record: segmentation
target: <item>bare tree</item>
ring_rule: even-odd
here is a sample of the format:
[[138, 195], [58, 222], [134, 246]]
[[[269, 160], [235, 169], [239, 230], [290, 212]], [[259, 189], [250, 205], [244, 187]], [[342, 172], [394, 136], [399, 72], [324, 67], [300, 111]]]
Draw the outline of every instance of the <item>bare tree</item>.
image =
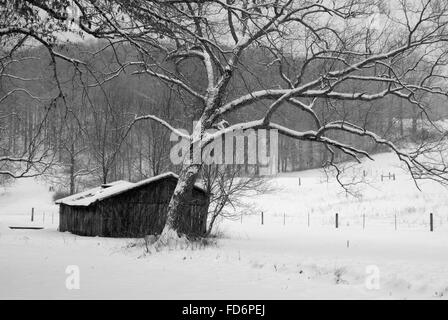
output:
[[203, 165], [201, 172], [201, 180], [202, 184], [209, 195], [210, 200], [209, 204], [207, 233], [209, 236], [219, 218], [231, 219], [238, 219], [243, 215], [249, 215], [253, 213], [254, 207], [246, 202], [243, 198], [259, 194], [264, 194], [273, 190], [272, 189], [266, 177], [252, 175], [246, 177], [242, 166], [236, 165]]
[[[84, 177], [89, 176], [94, 172], [94, 168], [88, 165], [88, 158], [86, 154], [88, 147], [83, 131], [80, 127], [79, 120], [77, 117], [72, 115], [71, 119], [67, 119], [64, 128], [65, 137], [62, 140], [61, 146], [62, 150], [58, 151], [65, 154], [65, 167], [68, 177], [68, 186], [69, 194], [71, 195], [76, 193], [78, 189], [77, 187], [80, 179]], [[71, 113], [75, 112], [72, 107]]]
[[[422, 93], [447, 96], [444, 88], [448, 33], [448, 2], [439, 0], [404, 1], [398, 0], [390, 2], [357, 0], [321, 1], [262, 0], [258, 1], [208, 0], [177, 0], [155, 1], [146, 0], [120, 1], [73, 0], [75, 11], [80, 15], [74, 18], [67, 14], [68, 0], [31, 1], [13, 1], [6, 7], [0, 27], [0, 36], [16, 46], [29, 40], [36, 41], [47, 48], [53, 60], [60, 59], [71, 63], [80, 70], [87, 64], [56, 51], [55, 43], [60, 43], [60, 33], [67, 30], [85, 36], [106, 39], [105, 48], [113, 48], [126, 42], [139, 53], [133, 59], [120, 62], [115, 73], [104, 75], [103, 82], [126, 71], [136, 75], [145, 75], [176, 89], [197, 106], [196, 124], [191, 135], [185, 135], [165, 120], [155, 115], [137, 115], [133, 123], [149, 119], [190, 140], [192, 145], [203, 146], [219, 136], [236, 129], [276, 129], [282, 134], [291, 138], [323, 144], [330, 154], [330, 164], [337, 149], [358, 161], [364, 156], [370, 158], [369, 152], [331, 137], [335, 132], [370, 138], [374, 143], [388, 147], [407, 165], [414, 177], [427, 176], [446, 182], [445, 168], [434, 171], [419, 159], [418, 154], [405, 152], [376, 132], [367, 129], [364, 124], [347, 121], [343, 114], [337, 119], [325, 120], [315, 110], [316, 103], [321, 100], [333, 102], [349, 101], [355, 110], [358, 103], [374, 102], [389, 96], [394, 96], [407, 101], [426, 117], [429, 106], [419, 99]], [[160, 242], [177, 236], [175, 220], [182, 213], [202, 164], [185, 160], [180, 173], [180, 178], [170, 202], [166, 224]], [[275, 73], [278, 81], [266, 83], [261, 77], [245, 78], [238, 82], [243, 84], [236, 93], [233, 89], [246, 67], [244, 57], [255, 47], [267, 49], [263, 60], [271, 60], [266, 66], [266, 73]], [[288, 106], [312, 120], [312, 128], [303, 129], [285, 125], [277, 117], [279, 111]], [[211, 134], [203, 134], [232, 113], [252, 108], [261, 111], [262, 117], [254, 116], [249, 121], [236, 122]], [[183, 67], [197, 61], [201, 62], [204, 81], [192, 81]], [[298, 58], [294, 68], [288, 68], [288, 51]], [[364, 83], [369, 90], [358, 91], [353, 83]], [[403, 70], [397, 67], [400, 61], [408, 67]], [[316, 63], [320, 64], [319, 73], [314, 72]]]
[[53, 107], [56, 101], [38, 91], [45, 91], [49, 88], [38, 88], [39, 77], [29, 77], [23, 72], [16, 74], [17, 66], [36, 64], [38, 57], [28, 57], [23, 54], [15, 58], [5, 55], [5, 50], [0, 50], [0, 175], [12, 178], [32, 177], [44, 173], [54, 161], [54, 153], [47, 144], [45, 133], [53, 113]]
[[[169, 170], [174, 170], [174, 167], [169, 158], [171, 144], [170, 141], [170, 131], [157, 123], [140, 123], [133, 130], [137, 136], [136, 138], [139, 142], [136, 150], [139, 156], [138, 164], [140, 175], [145, 178], [157, 175]], [[162, 87], [154, 92], [150, 97], [138, 91], [137, 92], [143, 100], [138, 101], [140, 105], [138, 110], [140, 114], [150, 113], [174, 123], [176, 109], [174, 108], [176, 104], [174, 91], [168, 88]], [[143, 167], [148, 167], [144, 171]]]

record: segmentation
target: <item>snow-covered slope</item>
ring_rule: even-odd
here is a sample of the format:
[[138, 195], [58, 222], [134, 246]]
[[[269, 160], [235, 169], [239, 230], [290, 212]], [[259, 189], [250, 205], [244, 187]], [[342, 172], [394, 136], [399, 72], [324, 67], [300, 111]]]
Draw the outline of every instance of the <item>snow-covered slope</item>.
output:
[[[58, 207], [53, 203], [52, 194], [44, 183], [33, 178], [25, 178], [18, 180], [13, 184], [5, 188], [0, 188], [0, 222], [9, 226], [41, 226], [45, 225], [52, 226], [57, 226], [58, 220]], [[31, 215], [34, 207], [34, 212], [33, 221], [31, 221]]]
[[[280, 175], [270, 182], [278, 188], [270, 194], [249, 197], [245, 200], [255, 203], [264, 214], [264, 224], [261, 225], [260, 215], [244, 216], [242, 220], [223, 222], [220, 226], [223, 235], [215, 246], [203, 248], [197, 246], [144, 254], [142, 240], [127, 239], [87, 238], [57, 232], [57, 222], [49, 223], [49, 212], [56, 212], [46, 187], [31, 180], [19, 181], [0, 197], [0, 298], [71, 298], [214, 299], [309, 299], [446, 298], [448, 294], [448, 206], [446, 189], [431, 182], [423, 182], [421, 193], [391, 153], [374, 156], [377, 161], [346, 169], [347, 175], [365, 178], [367, 183], [356, 185], [357, 198], [346, 194], [332, 178], [328, 183], [324, 174], [318, 170]], [[40, 220], [44, 217], [40, 214], [47, 210], [46, 228], [40, 231], [20, 230], [12, 231], [5, 227], [11, 224], [29, 223], [29, 211], [34, 205]], [[80, 290], [66, 289], [67, 266], [78, 266], [80, 271]], [[367, 285], [373, 270], [378, 270], [380, 288], [374, 288]], [[429, 232], [428, 224], [430, 211], [435, 215], [435, 232]], [[334, 215], [337, 211], [340, 216], [340, 228], [334, 228]], [[381, 183], [381, 175], [395, 173], [396, 181], [385, 178]], [[365, 230], [362, 224], [362, 214], [366, 215]], [[397, 231], [393, 221], [397, 212]]]
[[345, 171], [342, 178], [344, 182], [353, 182], [348, 193], [340, 186], [333, 175], [327, 176], [323, 170], [319, 169], [299, 172], [280, 174], [270, 182], [275, 188], [275, 192], [266, 195], [250, 196], [246, 200], [257, 205], [260, 211], [264, 212], [266, 223], [273, 223], [282, 224], [285, 217], [287, 224], [308, 224], [308, 214], [311, 224], [315, 226], [334, 225], [335, 214], [339, 213], [340, 227], [362, 227], [364, 218], [366, 227], [378, 225], [388, 225], [395, 229], [395, 215], [397, 219], [397, 227], [427, 230], [429, 226], [429, 214], [433, 212], [435, 228], [448, 228], [448, 189], [434, 181], [418, 181], [419, 190], [408, 172], [394, 154], [386, 153], [374, 156], [375, 161], [364, 160], [362, 164], [345, 164]]

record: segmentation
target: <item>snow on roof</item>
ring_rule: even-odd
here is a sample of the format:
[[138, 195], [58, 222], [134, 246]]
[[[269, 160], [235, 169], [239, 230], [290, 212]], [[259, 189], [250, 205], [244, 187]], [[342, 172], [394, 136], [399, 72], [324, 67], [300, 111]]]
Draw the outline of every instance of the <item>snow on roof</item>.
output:
[[123, 180], [119, 180], [117, 181], [104, 184], [101, 185], [102, 188], [107, 188], [118, 184], [125, 183], [130, 183], [127, 181]]
[[[172, 172], [168, 172], [154, 177], [149, 178], [136, 183], [121, 180], [102, 185], [102, 186], [91, 189], [56, 201], [55, 204], [63, 204], [73, 206], [88, 206], [96, 202], [101, 201], [105, 199], [122, 193], [151, 183], [162, 179], [171, 177], [177, 179], [178, 179], [178, 175], [177, 175]], [[195, 184], [195, 188], [200, 190], [205, 191], [199, 184]]]

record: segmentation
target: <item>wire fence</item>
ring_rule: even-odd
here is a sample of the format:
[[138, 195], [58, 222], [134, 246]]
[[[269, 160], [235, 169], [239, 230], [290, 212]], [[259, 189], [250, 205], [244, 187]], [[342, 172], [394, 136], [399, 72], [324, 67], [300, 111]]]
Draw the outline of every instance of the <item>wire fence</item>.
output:
[[[384, 215], [367, 214], [363, 213], [359, 214], [345, 214], [338, 212], [326, 215], [322, 214], [305, 213], [292, 215], [285, 213], [273, 213], [261, 211], [257, 214], [246, 215], [242, 214], [238, 220], [240, 224], [257, 224], [261, 226], [298, 226], [311, 228], [316, 227], [332, 227], [336, 229], [357, 228], [365, 229], [381, 227], [390, 230], [415, 229], [426, 230], [430, 232], [435, 232], [441, 229], [448, 229], [448, 215], [440, 215], [432, 213], [426, 213], [418, 215], [406, 215], [402, 214]], [[13, 214], [1, 213], [1, 217], [14, 227], [27, 226], [27, 225], [34, 226], [57, 227], [59, 223], [59, 216], [58, 212], [40, 210], [36, 208], [31, 208], [29, 213]]]
[[33, 227], [40, 226], [45, 227], [58, 226], [59, 222], [59, 215], [57, 211], [51, 210], [45, 210], [37, 208], [30, 208], [29, 212], [15, 212], [17, 213], [0, 212], [0, 219], [11, 227], [18, 229], [24, 227]]
[[439, 215], [432, 213], [427, 213], [416, 216], [401, 215], [397, 214], [382, 216], [363, 214], [355, 214], [345, 215], [337, 212], [328, 215], [307, 213], [294, 215], [287, 214], [259, 212], [259, 214], [247, 215], [241, 215], [239, 220], [240, 224], [256, 224], [270, 226], [298, 226], [311, 228], [324, 226], [327, 227], [332, 227], [336, 229], [355, 228], [367, 229], [379, 227], [398, 231], [402, 229], [415, 229], [426, 230], [430, 232], [434, 232], [438, 230], [448, 228], [448, 216], [444, 215]]

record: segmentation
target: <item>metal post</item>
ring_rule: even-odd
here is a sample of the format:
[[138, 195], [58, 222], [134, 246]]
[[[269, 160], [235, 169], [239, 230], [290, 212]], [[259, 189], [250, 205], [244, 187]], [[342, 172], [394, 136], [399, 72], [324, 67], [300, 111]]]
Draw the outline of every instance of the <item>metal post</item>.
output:
[[430, 213], [430, 230], [432, 233], [434, 229], [433, 228], [433, 213]]
[[336, 213], [335, 216], [335, 225], [337, 229], [339, 224], [338, 221], [338, 213]]
[[265, 213], [261, 212], [261, 224], [264, 225], [264, 214]]
[[31, 216], [31, 220], [33, 223], [34, 219], [34, 208], [32, 208]]

